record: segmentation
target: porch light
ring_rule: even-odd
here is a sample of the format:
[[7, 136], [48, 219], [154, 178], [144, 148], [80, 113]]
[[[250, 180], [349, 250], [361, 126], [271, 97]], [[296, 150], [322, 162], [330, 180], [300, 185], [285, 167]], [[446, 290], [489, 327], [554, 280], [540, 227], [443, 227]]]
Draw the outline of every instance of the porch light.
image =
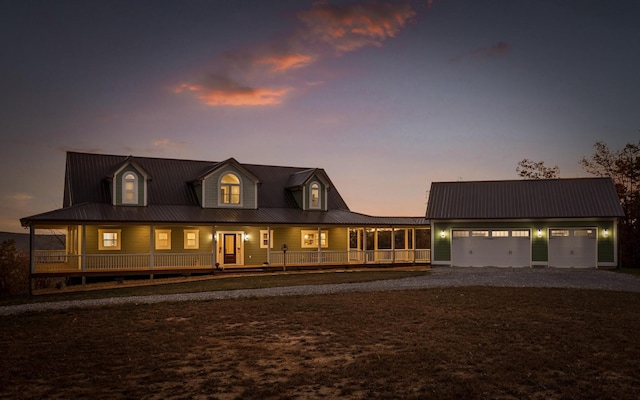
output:
[[538, 238], [542, 237], [542, 231], [543, 230], [539, 229], [538, 228], [537, 233]]
[[243, 241], [247, 241], [249, 240], [249, 236], [248, 234], [244, 234], [243, 239], [245, 240]]
[[608, 237], [609, 234], [608, 229], [604, 229], [603, 234], [603, 235], [605, 238]]
[[441, 238], [443, 238], [447, 235], [446, 234], [445, 230], [441, 230]]

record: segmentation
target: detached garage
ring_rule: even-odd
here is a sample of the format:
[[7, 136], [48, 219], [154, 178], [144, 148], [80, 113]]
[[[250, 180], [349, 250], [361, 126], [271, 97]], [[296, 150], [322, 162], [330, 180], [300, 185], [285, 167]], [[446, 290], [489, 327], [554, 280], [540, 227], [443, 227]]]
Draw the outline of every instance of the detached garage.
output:
[[454, 182], [438, 182], [432, 183], [426, 217], [431, 221], [432, 241], [432, 265], [444, 265], [466, 267], [525, 267], [540, 266], [582, 268], [617, 267], [617, 220], [624, 215], [611, 178], [583, 178], [574, 179]]

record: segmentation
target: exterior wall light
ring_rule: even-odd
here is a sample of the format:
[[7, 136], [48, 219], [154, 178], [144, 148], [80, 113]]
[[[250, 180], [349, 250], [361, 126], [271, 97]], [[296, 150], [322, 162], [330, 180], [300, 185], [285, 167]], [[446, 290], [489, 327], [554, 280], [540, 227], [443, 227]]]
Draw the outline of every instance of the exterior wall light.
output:
[[446, 234], [445, 230], [441, 230], [441, 238], [445, 238]]
[[248, 234], [244, 234], [243, 239], [245, 240], [243, 241], [247, 241], [249, 240], [249, 236]]
[[603, 233], [603, 237], [607, 238], [609, 235], [608, 229], [604, 229]]
[[542, 231], [543, 230], [539, 229], [538, 228], [537, 233], [538, 238], [542, 237]]

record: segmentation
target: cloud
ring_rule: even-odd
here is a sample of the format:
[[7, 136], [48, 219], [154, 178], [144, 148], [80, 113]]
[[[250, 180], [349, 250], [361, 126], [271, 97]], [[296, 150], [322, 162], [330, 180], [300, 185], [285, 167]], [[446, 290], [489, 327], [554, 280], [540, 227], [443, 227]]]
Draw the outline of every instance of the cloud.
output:
[[[182, 83], [173, 89], [174, 93], [190, 93], [206, 105], [214, 107], [224, 106], [235, 107], [258, 106], [269, 106], [281, 104], [289, 93], [295, 92], [296, 86], [290, 83], [297, 80], [291, 74], [325, 58], [338, 56], [368, 46], [381, 46], [385, 40], [395, 37], [399, 32], [416, 14], [409, 2], [382, 2], [375, 1], [365, 4], [341, 5], [331, 5], [326, 2], [315, 2], [310, 9], [297, 12], [291, 34], [279, 36], [273, 41], [254, 48], [227, 52], [218, 60], [218, 66], [210, 75], [199, 81]], [[313, 84], [321, 82], [316, 79]]]
[[153, 144], [154, 148], [165, 149], [176, 149], [180, 150], [184, 149], [187, 143], [188, 142], [182, 141], [174, 141], [167, 138], [162, 138], [164, 139], [159, 139], [153, 140]]
[[343, 53], [356, 50], [363, 47], [372, 45], [381, 46], [384, 40], [395, 37], [403, 26], [417, 14], [409, 3], [386, 3], [376, 2], [367, 4], [341, 5], [331, 5], [325, 2], [319, 2], [313, 4], [310, 10], [298, 12], [298, 18], [305, 26], [309, 36], [325, 43], [332, 47], [339, 53]]
[[256, 88], [240, 85], [225, 76], [219, 75], [211, 75], [200, 84], [190, 84], [184, 83], [174, 90], [176, 93], [191, 92], [195, 94], [198, 99], [210, 106], [260, 106], [281, 104], [283, 97], [292, 89], [288, 88]]
[[25, 193], [14, 193], [4, 196], [11, 200], [18, 202], [22, 202], [30, 200], [34, 197], [33, 196], [29, 194]]
[[450, 59], [450, 63], [458, 63], [466, 59], [484, 59], [491, 58], [500, 57], [509, 53], [513, 50], [510, 44], [506, 42], [501, 41], [489, 47], [482, 47], [471, 50], [467, 54], [463, 55], [456, 56]]

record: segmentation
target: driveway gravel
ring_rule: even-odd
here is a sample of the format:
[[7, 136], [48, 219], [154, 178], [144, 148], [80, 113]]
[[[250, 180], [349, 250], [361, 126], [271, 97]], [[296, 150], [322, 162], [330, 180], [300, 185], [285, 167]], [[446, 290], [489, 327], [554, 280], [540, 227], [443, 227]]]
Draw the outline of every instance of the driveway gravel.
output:
[[595, 269], [584, 270], [580, 269], [526, 268], [519, 269], [503, 268], [461, 268], [433, 267], [428, 275], [408, 278], [357, 283], [294, 286], [270, 288], [159, 295], [121, 297], [85, 300], [35, 303], [0, 307], [0, 315], [9, 315], [37, 311], [44, 311], [126, 304], [148, 304], [166, 302], [230, 299], [239, 298], [325, 294], [350, 292], [386, 291], [420, 289], [436, 287], [484, 286], [505, 287], [572, 288], [640, 292], [640, 276]]

